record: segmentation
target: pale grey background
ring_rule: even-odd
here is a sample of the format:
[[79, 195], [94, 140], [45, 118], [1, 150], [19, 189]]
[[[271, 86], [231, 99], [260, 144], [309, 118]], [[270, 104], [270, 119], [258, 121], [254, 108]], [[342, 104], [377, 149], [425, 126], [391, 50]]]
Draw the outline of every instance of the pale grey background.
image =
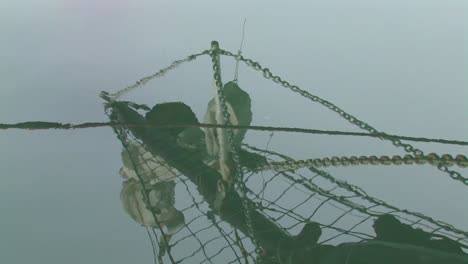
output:
[[[116, 91], [166, 66], [172, 61], [208, 48], [211, 40], [218, 40], [222, 48], [236, 52], [240, 42], [243, 19], [248, 18], [243, 54], [259, 62], [290, 82], [332, 102], [382, 131], [405, 135], [467, 140], [468, 124], [467, 24], [468, 4], [464, 0], [322, 1], [29, 1], [0, 1], [0, 123], [42, 120], [73, 123], [106, 120], [98, 93], [102, 90]], [[0, 262], [8, 263], [151, 263], [151, 251], [145, 231], [124, 214], [118, 198], [121, 182], [116, 172], [120, 166], [120, 144], [109, 127], [75, 131], [32, 131], [9, 130], [0, 132]], [[371, 194], [398, 206], [421, 212], [467, 230], [467, 187], [429, 166], [412, 167], [383, 167], [337, 168], [328, 170], [336, 176], [361, 186]], [[251, 94], [254, 110], [254, 124], [358, 131], [335, 114], [263, 78], [242, 65], [239, 84]], [[212, 92], [209, 60], [205, 56], [124, 97], [143, 103], [152, 104], [165, 101], [185, 101], [201, 118]], [[402, 150], [378, 140], [275, 133], [270, 148], [301, 158], [312, 158], [330, 155], [403, 154]], [[435, 144], [415, 144], [427, 152], [467, 154], [466, 148]], [[245, 141], [264, 148], [268, 133], [249, 133]], [[234, 66], [232, 59], [223, 59], [224, 81], [232, 79]], [[456, 169], [466, 177], [468, 170]]]

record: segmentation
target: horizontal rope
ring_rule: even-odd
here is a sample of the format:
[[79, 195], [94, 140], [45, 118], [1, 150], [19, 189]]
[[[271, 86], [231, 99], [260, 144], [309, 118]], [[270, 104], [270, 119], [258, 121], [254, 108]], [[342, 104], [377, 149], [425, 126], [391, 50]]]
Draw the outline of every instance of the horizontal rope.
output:
[[[393, 139], [397, 139], [411, 141], [436, 143], [457, 145], [468, 146], [468, 142], [466, 141], [418, 137], [402, 136], [383, 133], [372, 133], [353, 132], [341, 131], [323, 130], [302, 128], [286, 127], [256, 126], [240, 126], [228, 125], [206, 124], [201, 123], [196, 125], [166, 125], [162, 126], [152, 125], [146, 125], [146, 126], [166, 128], [181, 127], [197, 127], [220, 128], [247, 129], [265, 131], [294, 132], [300, 133], [333, 135], [356, 136]], [[30, 122], [25, 122], [13, 124], [0, 124], [0, 129], [26, 129], [30, 130], [47, 129], [78, 129], [102, 127], [113, 126], [125, 126], [130, 127], [134, 125], [127, 123], [101, 122], [90, 122], [73, 125], [68, 123], [47, 122], [41, 121], [32, 121]]]

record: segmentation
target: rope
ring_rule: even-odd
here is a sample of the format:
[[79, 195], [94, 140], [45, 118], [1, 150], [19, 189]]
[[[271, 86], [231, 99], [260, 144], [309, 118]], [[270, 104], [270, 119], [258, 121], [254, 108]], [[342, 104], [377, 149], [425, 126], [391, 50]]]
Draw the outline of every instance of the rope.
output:
[[[468, 142], [459, 140], [440, 139], [420, 137], [415, 137], [381, 133], [375, 133], [351, 132], [343, 131], [323, 130], [302, 128], [290, 127], [258, 126], [225, 125], [219, 124], [208, 124], [200, 123], [196, 125], [150, 125], [154, 127], [172, 128], [179, 127], [195, 127], [218, 128], [246, 129], [264, 131], [270, 131], [291, 132], [313, 134], [321, 134], [339, 136], [341, 135], [380, 138], [384, 138], [390, 140], [395, 139], [419, 142], [438, 143], [464, 146], [468, 146]], [[90, 122], [75, 124], [53, 122], [41, 121], [30, 121], [28, 122], [24, 122], [12, 124], [0, 124], [0, 129], [26, 129], [30, 130], [51, 129], [80, 129], [113, 126], [124, 126], [131, 127], [133, 124], [112, 122]]]
[[[238, 56], [240, 56], [242, 54], [242, 50], [244, 41], [245, 31], [246, 19], [244, 19], [242, 34], [242, 37], [240, 45], [238, 52]], [[236, 62], [234, 78], [233, 82], [234, 81], [237, 85], [238, 79], [238, 71], [240, 59], [236, 58]]]
[[135, 89], [143, 86], [153, 79], [161, 77], [168, 72], [176, 68], [182, 64], [186, 62], [194, 60], [198, 57], [204, 55], [209, 54], [209, 50], [205, 50], [205, 51], [195, 54], [190, 55], [183, 59], [173, 61], [170, 65], [166, 67], [151, 75], [142, 78], [132, 85], [126, 87], [112, 94], [110, 94], [110, 102], [112, 102], [118, 99], [123, 95]]

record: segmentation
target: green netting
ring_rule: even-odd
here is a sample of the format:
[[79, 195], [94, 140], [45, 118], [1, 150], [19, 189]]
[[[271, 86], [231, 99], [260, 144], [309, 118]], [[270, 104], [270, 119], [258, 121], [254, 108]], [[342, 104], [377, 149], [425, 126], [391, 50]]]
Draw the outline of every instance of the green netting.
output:
[[[125, 93], [162, 74], [157, 73], [116, 94], [102, 93], [107, 112], [115, 132], [123, 147], [122, 154], [123, 166], [120, 173], [124, 178], [121, 200], [125, 211], [137, 222], [147, 228], [153, 247], [156, 262], [165, 263], [446, 263], [468, 263], [468, 259], [463, 251], [468, 248], [468, 233], [451, 225], [419, 213], [396, 207], [369, 195], [360, 188], [337, 179], [319, 168], [324, 162], [297, 162], [286, 155], [242, 143], [247, 130], [238, 128], [251, 125], [250, 99], [235, 82], [221, 83], [219, 55], [233, 55], [219, 49], [215, 43], [212, 50], [189, 56], [190, 60], [201, 55], [210, 54], [212, 58], [215, 84], [215, 96], [208, 106], [205, 122], [220, 125], [215, 127], [202, 126], [188, 107], [182, 103], [157, 104], [152, 110], [147, 106], [117, 100]], [[414, 154], [413, 161], [429, 162], [455, 179], [466, 184], [466, 180], [458, 172], [447, 169], [451, 165], [466, 166], [466, 158], [461, 156], [456, 158], [427, 156], [421, 151], [398, 139], [382, 137]], [[386, 134], [378, 131], [332, 104], [282, 80], [251, 60], [236, 56], [255, 69], [262, 70], [265, 76], [335, 111], [352, 123], [372, 133]], [[376, 158], [369, 161], [381, 160], [384, 165], [388, 158]]]

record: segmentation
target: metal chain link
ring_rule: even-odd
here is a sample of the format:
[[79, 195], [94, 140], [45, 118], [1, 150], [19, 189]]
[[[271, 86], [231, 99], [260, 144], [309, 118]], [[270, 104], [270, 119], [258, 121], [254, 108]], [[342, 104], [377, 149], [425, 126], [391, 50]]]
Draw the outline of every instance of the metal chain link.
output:
[[186, 62], [188, 62], [194, 60], [198, 57], [204, 55], [209, 54], [209, 50], [206, 50], [200, 53], [190, 55], [183, 59], [173, 61], [170, 65], [166, 67], [151, 75], [142, 78], [132, 85], [126, 87], [112, 94], [109, 94], [110, 102], [117, 100], [123, 95], [131, 91], [148, 83], [150, 80], [161, 77], [169, 71], [174, 69]]
[[[381, 206], [389, 210], [406, 214], [414, 216], [425, 220], [428, 222], [446, 230], [468, 237], [468, 232], [455, 228], [454, 226], [444, 222], [436, 220], [430, 217], [423, 214], [417, 212], [413, 212], [405, 209], [400, 209], [394, 206], [389, 204], [384, 201], [369, 195], [363, 190], [359, 187], [337, 179], [325, 171], [318, 169], [314, 167], [309, 167], [309, 170], [337, 185], [353, 193], [364, 200], [365, 200], [372, 204]], [[294, 159], [283, 154], [278, 153], [271, 150], [266, 150], [260, 149], [246, 144], [242, 144], [250, 149], [258, 152], [265, 153], [271, 155], [276, 156], [287, 161], [294, 161]], [[379, 215], [368, 211], [364, 206], [365, 212], [369, 215]], [[304, 179], [303, 182], [310, 182], [310, 180]], [[354, 208], [359, 211], [363, 208]]]
[[[251, 213], [251, 207], [246, 196], [247, 190], [243, 178], [243, 171], [240, 165], [240, 159], [237, 152], [238, 146], [234, 146], [234, 134], [232, 128], [228, 128], [227, 131], [228, 137], [228, 141], [233, 160], [236, 167], [234, 173], [234, 188], [237, 189], [243, 205], [247, 228], [250, 236], [254, 245], [257, 256], [261, 255], [261, 251], [256, 240]], [[228, 125], [232, 125], [230, 121], [230, 116], [224, 95], [223, 86], [221, 78], [221, 68], [219, 62], [219, 51], [220, 51], [218, 42], [213, 41], [210, 53], [212, 59], [215, 84], [217, 88], [217, 95], [221, 105], [224, 124]], [[261, 258], [257, 258], [258, 263], [262, 263]]]
[[[276, 75], [273, 75], [269, 69], [263, 67], [257, 62], [239, 55], [234, 54], [230, 52], [222, 49], [218, 52], [222, 55], [233, 57], [237, 60], [243, 61], [247, 65], [255, 70], [262, 72], [264, 77], [273, 81], [311, 100], [312, 101], [317, 102], [337, 113], [351, 123], [371, 133], [375, 134], [379, 133], [384, 135], [387, 133], [380, 132], [368, 124], [349, 114], [337, 106], [330, 102], [312, 94], [302, 89], [295, 85], [293, 85]], [[421, 156], [425, 153], [409, 144], [405, 143], [398, 139], [392, 138], [394, 139], [386, 139], [392, 142], [396, 147], [403, 147], [406, 152], [411, 153], [415, 156]], [[460, 173], [447, 169], [449, 168], [442, 163], [438, 164], [438, 169], [448, 174], [453, 179], [460, 181], [468, 186], [468, 178], [463, 177]]]
[[260, 171], [272, 169], [276, 171], [283, 170], [295, 170], [300, 168], [317, 167], [343, 166], [356, 165], [395, 165], [430, 164], [435, 166], [439, 166], [439, 164], [444, 164], [446, 167], [456, 165], [463, 168], [468, 167], [468, 160], [466, 156], [462, 155], [458, 155], [454, 158], [451, 154], [444, 154], [440, 157], [435, 153], [431, 153], [427, 155], [419, 156], [406, 155], [404, 156], [395, 155], [391, 157], [383, 155], [379, 157], [375, 156], [350, 156], [348, 157], [344, 156], [340, 157], [334, 156], [329, 158], [298, 160], [288, 160], [280, 162], [273, 162], [254, 168], [253, 171]]

